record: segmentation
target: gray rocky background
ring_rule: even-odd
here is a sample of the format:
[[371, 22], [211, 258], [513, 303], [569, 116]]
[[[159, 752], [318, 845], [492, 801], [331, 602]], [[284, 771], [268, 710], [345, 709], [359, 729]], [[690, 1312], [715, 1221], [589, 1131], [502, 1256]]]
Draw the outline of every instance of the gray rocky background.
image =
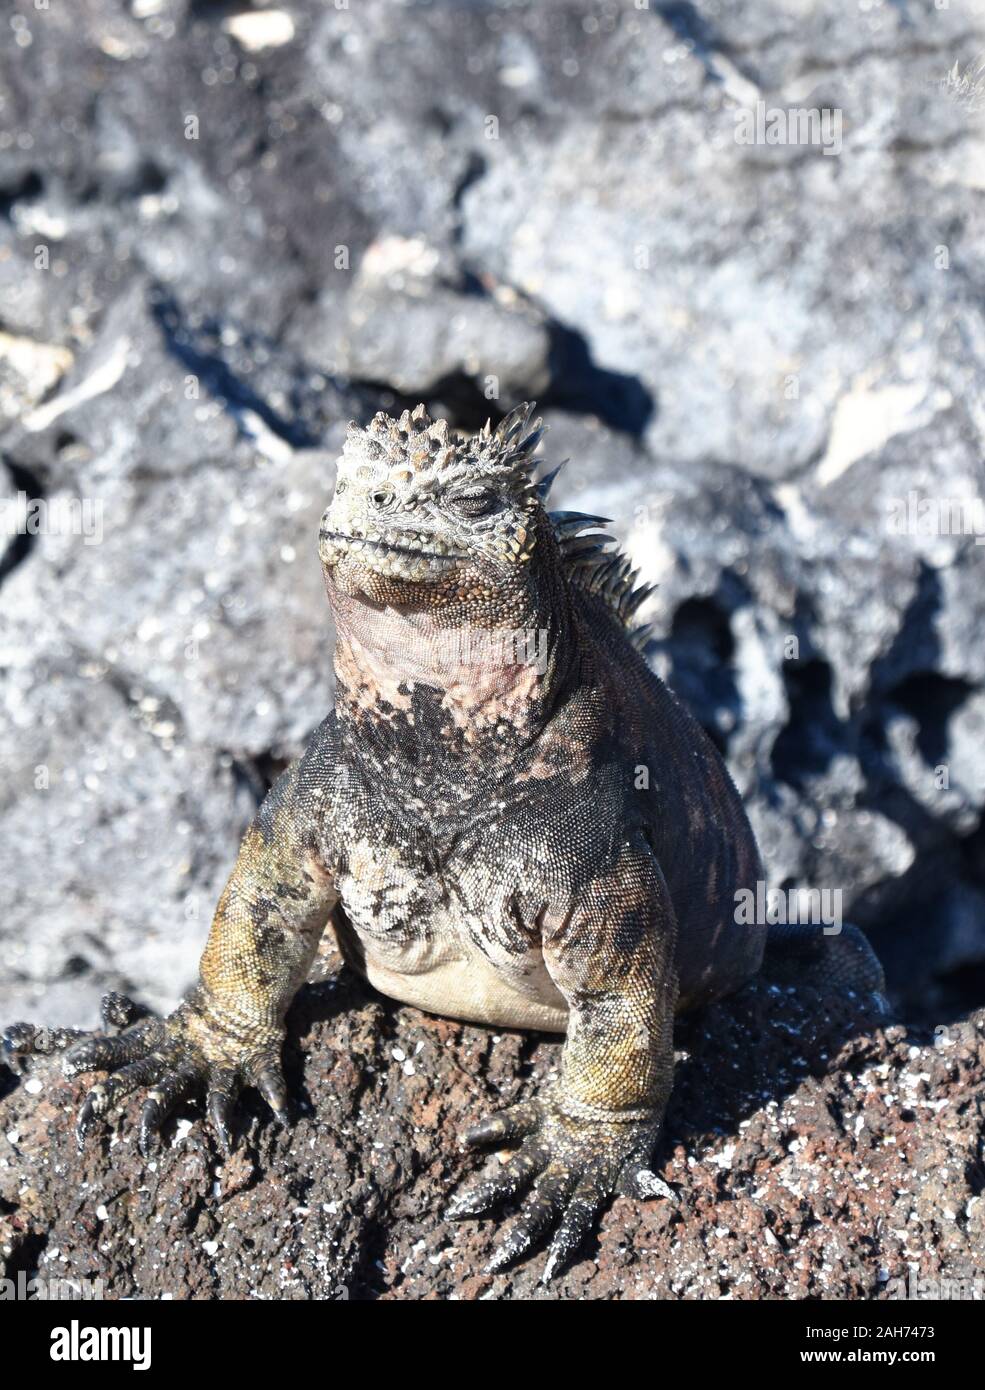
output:
[[[0, 536], [0, 1017], [92, 1024], [107, 984], [167, 1007], [188, 983], [240, 835], [268, 782], [330, 705], [332, 636], [315, 555], [316, 521], [331, 492], [334, 456], [347, 420], [419, 400], [467, 428], [536, 395], [551, 426], [544, 457], [571, 459], [555, 492], [560, 504], [608, 514], [655, 592], [653, 660], [711, 729], [748, 798], [775, 884], [836, 888], [879, 946], [903, 1015], [947, 1023], [985, 1000], [985, 549], [971, 536], [894, 535], [888, 522], [894, 498], [967, 499], [985, 495], [985, 119], [975, 74], [985, 52], [985, 6], [966, 0], [701, 0], [696, 3], [443, 3], [150, 0], [8, 0], [0, 17], [0, 471], [3, 494], [98, 505], [100, 533]], [[842, 113], [841, 149], [739, 143], [739, 119], [760, 101], [773, 108], [824, 107]]]

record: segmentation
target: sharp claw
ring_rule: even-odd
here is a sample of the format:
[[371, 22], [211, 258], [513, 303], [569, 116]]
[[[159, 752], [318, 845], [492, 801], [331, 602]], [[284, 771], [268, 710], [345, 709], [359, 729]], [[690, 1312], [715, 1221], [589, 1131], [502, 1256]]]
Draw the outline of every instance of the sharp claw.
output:
[[576, 1233], [562, 1228], [551, 1244], [540, 1282], [546, 1285], [567, 1266], [582, 1240], [590, 1223], [586, 1223], [585, 1227]]
[[536, 1105], [528, 1103], [519, 1103], [501, 1112], [484, 1117], [466, 1131], [463, 1137], [465, 1143], [471, 1146], [493, 1143], [504, 1140], [522, 1138], [536, 1130], [540, 1119], [540, 1114]]
[[164, 1021], [121, 994], [110, 993], [101, 1001], [104, 1025], [125, 1030], [116, 1034], [62, 1029], [49, 1031], [28, 1023], [17, 1023], [0, 1032], [3, 1052], [52, 1052], [68, 1047], [61, 1064], [67, 1078], [83, 1072], [102, 1071], [113, 1073], [93, 1086], [83, 1098], [74, 1127], [80, 1152], [97, 1122], [134, 1091], [151, 1087], [141, 1108], [137, 1136], [140, 1152], [148, 1158], [159, 1146], [161, 1128], [176, 1103], [202, 1082], [208, 1094], [208, 1113], [221, 1150], [228, 1158], [235, 1146], [231, 1118], [235, 1098], [245, 1074], [251, 1076], [281, 1125], [291, 1123], [287, 1089], [277, 1054], [272, 1047], [255, 1056], [249, 1069], [239, 1065], [207, 1067], [201, 1048], [190, 1037], [186, 1028], [187, 1012], [184, 1005]]
[[234, 1143], [231, 1127], [233, 1099], [230, 1094], [215, 1090], [209, 1093], [207, 1104], [207, 1114], [223, 1155], [227, 1158], [233, 1153]]
[[566, 1266], [593, 1224], [606, 1195], [605, 1190], [593, 1177], [580, 1183], [550, 1246], [548, 1256], [541, 1278], [542, 1284], [547, 1284]]
[[160, 1146], [160, 1127], [163, 1120], [159, 1103], [154, 1100], [148, 1100], [142, 1109], [139, 1126], [138, 1139], [138, 1147], [141, 1154], [145, 1159], [150, 1159]]
[[235, 1100], [240, 1088], [240, 1079], [236, 1069], [225, 1067], [213, 1067], [208, 1074], [206, 1108], [209, 1120], [224, 1156], [228, 1158], [235, 1146], [235, 1137], [232, 1126], [232, 1120]]
[[534, 1189], [486, 1267], [486, 1273], [495, 1273], [527, 1252], [544, 1231], [559, 1215], [576, 1182], [576, 1175], [570, 1170], [558, 1167], [550, 1169], [535, 1182]]
[[279, 1124], [286, 1127], [290, 1124], [290, 1116], [288, 1104], [286, 1083], [279, 1067], [270, 1066], [258, 1076], [255, 1083], [257, 1088], [273, 1112]]
[[[96, 1118], [105, 1114], [134, 1091], [143, 1086], [154, 1085], [159, 1081], [168, 1064], [165, 1058], [159, 1054], [152, 1054], [128, 1065], [92, 1088], [85, 1099], [79, 1113], [76, 1129], [77, 1143], [81, 1150]], [[175, 1074], [174, 1084], [184, 1080], [187, 1068]], [[98, 1039], [99, 1042], [116, 1042], [121, 1040]]]
[[544, 1144], [534, 1139], [528, 1139], [507, 1164], [487, 1169], [477, 1182], [454, 1196], [446, 1209], [446, 1218], [454, 1220], [479, 1214], [496, 1203], [514, 1195], [525, 1187], [545, 1167], [550, 1155]]
[[77, 1148], [80, 1153], [84, 1150], [86, 1140], [101, 1112], [95, 1091], [90, 1092], [81, 1106], [76, 1123], [76, 1138]]
[[651, 1170], [647, 1168], [641, 1168], [631, 1173], [628, 1184], [629, 1190], [628, 1194], [642, 1199], [663, 1198], [675, 1205], [679, 1204], [678, 1194], [661, 1178]]
[[494, 1197], [487, 1199], [481, 1188], [472, 1187], [453, 1196], [445, 1209], [444, 1218], [448, 1220], [458, 1220], [479, 1214], [492, 1204]]
[[149, 1094], [141, 1112], [138, 1141], [140, 1152], [148, 1158], [160, 1142], [160, 1128], [177, 1103], [186, 1096], [196, 1083], [199, 1074], [197, 1068], [190, 1064], [185, 1064], [172, 1071], [167, 1071]]
[[499, 1272], [520, 1257], [529, 1247], [533, 1239], [520, 1230], [515, 1230], [501, 1242], [486, 1265], [484, 1273], [492, 1275]]
[[556, 1225], [541, 1278], [546, 1285], [567, 1266], [619, 1184], [633, 1184], [634, 1195], [678, 1201], [676, 1193], [646, 1165], [659, 1129], [656, 1116], [643, 1122], [599, 1124], [575, 1122], [549, 1097], [541, 1102], [525, 1102], [481, 1119], [463, 1134], [467, 1144], [489, 1144], [527, 1134], [517, 1153], [506, 1164], [489, 1163], [483, 1173], [453, 1196], [444, 1213], [448, 1220], [482, 1216], [499, 1201], [516, 1197], [532, 1184], [532, 1188], [499, 1238], [484, 1269], [492, 1275], [527, 1255], [547, 1230]]
[[510, 1173], [506, 1167], [500, 1167], [499, 1171], [490, 1172], [469, 1186], [454, 1195], [446, 1208], [445, 1215], [447, 1219], [454, 1220], [478, 1216], [513, 1193], [520, 1184], [518, 1178]]

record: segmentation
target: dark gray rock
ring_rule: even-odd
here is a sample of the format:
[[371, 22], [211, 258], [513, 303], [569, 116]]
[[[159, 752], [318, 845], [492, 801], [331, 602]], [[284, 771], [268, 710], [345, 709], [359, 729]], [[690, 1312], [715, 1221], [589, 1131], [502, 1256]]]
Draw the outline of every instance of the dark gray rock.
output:
[[477, 296], [444, 282], [438, 272], [440, 253], [422, 239], [390, 236], [369, 245], [345, 302], [334, 313], [322, 298], [297, 316], [290, 340], [328, 374], [360, 381], [382, 383], [404, 396], [422, 399], [440, 394], [444, 384], [458, 377], [469, 378], [492, 410], [512, 408], [524, 397], [543, 395], [550, 381], [550, 335], [543, 316], [508, 290], [500, 295]]
[[[70, 533], [0, 539], [0, 754], [5, 772], [0, 837], [16, 903], [0, 925], [1, 1007], [91, 1018], [98, 986], [120, 980], [164, 1003], [191, 977], [207, 917], [246, 816], [281, 761], [294, 752], [330, 702], [330, 632], [313, 539], [345, 420], [421, 398], [471, 428], [523, 397], [538, 396], [550, 425], [545, 458], [568, 458], [556, 503], [608, 514], [654, 593], [642, 615], [654, 623], [653, 659], [725, 750], [760, 834], [773, 882], [835, 887], [878, 941], [907, 1008], [938, 1007], [980, 1002], [977, 971], [985, 958], [982, 729], [984, 548], [972, 536], [895, 534], [889, 508], [906, 495], [967, 499], [983, 493], [985, 322], [980, 296], [982, 114], [952, 72], [985, 50], [985, 28], [965, 7], [768, 3], [636, 7], [364, 4], [340, 10], [307, 0], [257, 9], [174, 0], [48, 7], [15, 0], [0, 67], [0, 454], [6, 483], [52, 503], [102, 504], [100, 543]], [[740, 143], [740, 122], [759, 100], [774, 108], [829, 107], [841, 114], [841, 149]], [[193, 825], [196, 850], [186, 871], [174, 825]], [[45, 793], [32, 782], [39, 765], [62, 770]], [[183, 914], [186, 894], [201, 903], [194, 927]]]
[[[42, 647], [33, 634], [29, 661], [6, 671], [0, 721], [3, 776], [0, 872], [8, 887], [0, 945], [0, 1009], [6, 1018], [25, 1015], [47, 1022], [90, 1026], [98, 1016], [98, 997], [106, 987], [135, 987], [148, 999], [165, 1006], [195, 979], [194, 964], [211, 912], [256, 801], [231, 759], [180, 738], [177, 712], [136, 680], [86, 652], [78, 643], [48, 635]], [[4, 649], [13, 634], [4, 626]]]

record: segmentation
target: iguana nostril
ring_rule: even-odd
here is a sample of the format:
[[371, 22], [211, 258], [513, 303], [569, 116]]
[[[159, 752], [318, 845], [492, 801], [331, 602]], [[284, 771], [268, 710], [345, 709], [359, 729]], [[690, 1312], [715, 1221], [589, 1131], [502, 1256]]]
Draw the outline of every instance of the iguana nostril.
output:
[[381, 510], [389, 506], [394, 501], [394, 492], [387, 490], [376, 490], [370, 494], [369, 500], [374, 507]]

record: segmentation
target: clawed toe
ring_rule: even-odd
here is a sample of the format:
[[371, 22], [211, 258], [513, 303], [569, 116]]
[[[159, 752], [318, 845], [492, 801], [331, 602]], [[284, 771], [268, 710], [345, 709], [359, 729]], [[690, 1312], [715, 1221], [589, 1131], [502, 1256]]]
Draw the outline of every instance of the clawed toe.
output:
[[213, 1069], [209, 1076], [206, 1109], [208, 1117], [222, 1153], [227, 1157], [232, 1153], [234, 1146], [233, 1117], [236, 1098], [239, 1090], [239, 1080], [236, 1072], [231, 1069]]
[[600, 1173], [595, 1173], [581, 1180], [567, 1206], [550, 1246], [547, 1259], [541, 1277], [541, 1283], [546, 1284], [567, 1265], [595, 1223], [612, 1191], [612, 1184]]
[[526, 1194], [497, 1244], [486, 1271], [495, 1274], [528, 1253], [553, 1229], [542, 1280], [545, 1284], [558, 1274], [570, 1261], [619, 1186], [641, 1197], [661, 1196], [677, 1201], [672, 1189], [651, 1171], [646, 1162], [656, 1137], [657, 1119], [597, 1121], [574, 1119], [552, 1100], [524, 1103], [482, 1119], [464, 1134], [467, 1144], [494, 1144], [522, 1138], [519, 1149], [504, 1163], [493, 1163], [454, 1196], [445, 1214], [452, 1219], [482, 1216], [499, 1203]]
[[110, 1071], [141, 1059], [163, 1037], [164, 1025], [157, 1019], [147, 1019], [116, 1036], [83, 1034], [81, 1039], [66, 1051], [62, 1065], [64, 1074], [69, 1078], [84, 1072], [102, 1070]]
[[517, 1152], [504, 1164], [494, 1163], [487, 1166], [479, 1178], [455, 1195], [447, 1210], [447, 1217], [454, 1219], [479, 1215], [498, 1203], [525, 1190], [546, 1165], [549, 1159], [549, 1150], [543, 1142], [528, 1138]]
[[678, 1194], [661, 1178], [646, 1166], [632, 1168], [624, 1174], [620, 1184], [620, 1189], [624, 1195], [644, 1200], [659, 1198], [669, 1201], [676, 1206], [679, 1202]]
[[84, 1147], [85, 1141], [92, 1129], [96, 1119], [104, 1115], [122, 1100], [136, 1090], [155, 1083], [161, 1078], [166, 1065], [165, 1058], [153, 1054], [123, 1067], [105, 1080], [96, 1084], [88, 1093], [79, 1111], [76, 1126], [76, 1138], [80, 1150]]
[[51, 1029], [29, 1023], [22, 1022], [10, 1026], [1, 1034], [3, 1051], [8, 1054], [17, 1055], [48, 1055], [63, 1051], [77, 1041], [89, 1036], [84, 1030], [67, 1028]]
[[233, 1113], [243, 1083], [254, 1084], [282, 1125], [291, 1123], [287, 1087], [280, 1060], [280, 1036], [245, 1056], [236, 1030], [225, 1031], [220, 1021], [203, 1017], [193, 996], [166, 1019], [160, 1019], [122, 994], [111, 993], [103, 998], [101, 1010], [105, 1028], [116, 1031], [95, 1033], [76, 1029], [46, 1030], [25, 1022], [13, 1025], [0, 1034], [4, 1050], [14, 1054], [63, 1052], [62, 1069], [67, 1078], [90, 1072], [109, 1072], [86, 1093], [76, 1117], [76, 1137], [80, 1151], [99, 1120], [136, 1091], [146, 1090], [136, 1134], [141, 1153], [148, 1158], [159, 1146], [162, 1128], [177, 1105], [195, 1093], [205, 1093], [207, 1114], [221, 1152], [228, 1157], [233, 1148]]
[[279, 1061], [275, 1058], [268, 1058], [257, 1072], [254, 1083], [281, 1126], [286, 1127], [290, 1126], [291, 1118], [288, 1103], [287, 1085]]
[[549, 1170], [535, 1181], [533, 1190], [524, 1203], [519, 1213], [508, 1227], [486, 1267], [486, 1273], [497, 1273], [527, 1253], [544, 1233], [557, 1221], [576, 1180], [574, 1174], [564, 1170]]
[[200, 1079], [199, 1069], [187, 1063], [162, 1076], [149, 1093], [141, 1112], [138, 1133], [138, 1144], [143, 1157], [150, 1157], [159, 1144], [161, 1128], [177, 1104], [191, 1094]]
[[465, 1143], [471, 1146], [478, 1146], [521, 1138], [533, 1132], [539, 1124], [542, 1112], [536, 1103], [528, 1102], [515, 1105], [501, 1112], [486, 1116], [466, 1131], [464, 1137]]
[[151, 1012], [146, 1006], [139, 1004], [127, 996], [115, 991], [110, 991], [101, 998], [101, 1017], [106, 1028], [124, 1029], [141, 1019], [151, 1017]]
[[[132, 1048], [120, 1050], [106, 1049], [105, 1045], [114, 1040], [84, 1029], [72, 1028], [50, 1028], [20, 1021], [0, 1032], [0, 1044], [5, 1053], [17, 1055], [50, 1055], [56, 1053], [66, 1053], [65, 1074], [73, 1075], [80, 1071], [102, 1069], [104, 1065], [112, 1066], [133, 1059], [140, 1054]], [[101, 1000], [101, 1015], [106, 1029], [131, 1029], [126, 1036], [136, 1042], [143, 1042], [148, 1034], [140, 1033], [130, 1027], [143, 1018], [151, 1022], [150, 1010], [117, 992], [108, 992]], [[80, 1065], [68, 1064], [68, 1055], [79, 1057]], [[120, 1059], [105, 1063], [100, 1059], [104, 1057]], [[153, 1020], [159, 1030], [161, 1025]]]

